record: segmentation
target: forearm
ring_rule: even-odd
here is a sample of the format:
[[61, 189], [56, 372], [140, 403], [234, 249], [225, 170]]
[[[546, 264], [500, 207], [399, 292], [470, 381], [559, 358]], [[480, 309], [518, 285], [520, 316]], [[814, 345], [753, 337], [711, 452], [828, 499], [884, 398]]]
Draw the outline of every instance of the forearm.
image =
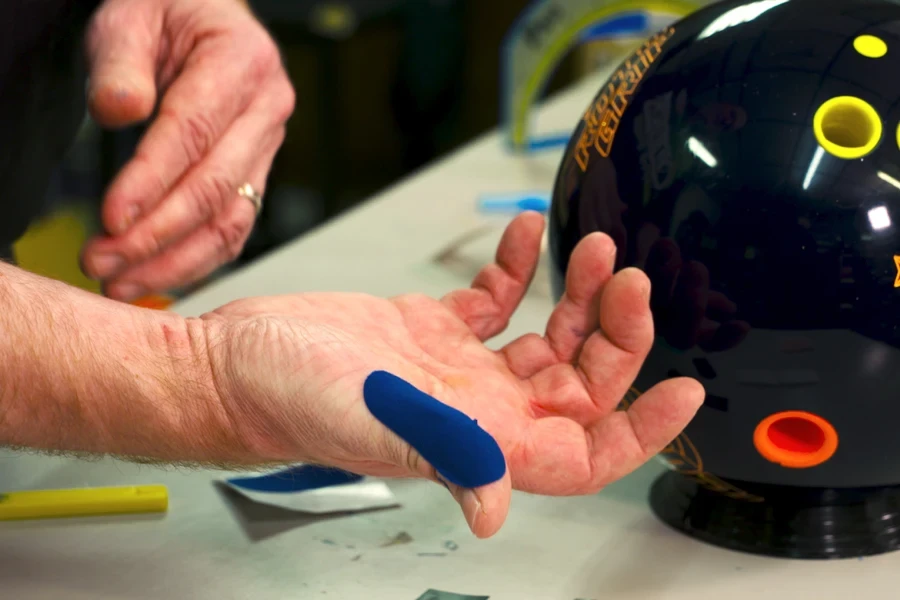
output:
[[0, 262], [0, 444], [54, 451], [106, 454], [150, 460], [189, 462], [244, 462], [250, 460], [235, 434], [210, 378], [202, 324], [173, 314], [130, 307], [26, 272]]

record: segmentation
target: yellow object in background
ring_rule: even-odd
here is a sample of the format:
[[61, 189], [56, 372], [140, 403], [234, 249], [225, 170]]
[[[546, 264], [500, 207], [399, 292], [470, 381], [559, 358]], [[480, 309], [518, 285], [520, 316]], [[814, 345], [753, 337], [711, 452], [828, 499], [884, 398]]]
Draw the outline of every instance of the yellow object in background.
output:
[[9, 520], [40, 519], [164, 512], [168, 509], [168, 496], [167, 487], [160, 485], [141, 485], [133, 486], [53, 490], [19, 491], [0, 495], [0, 521]]
[[14, 258], [19, 266], [30, 272], [67, 283], [76, 287], [96, 293], [101, 291], [100, 284], [88, 278], [82, 273], [79, 262], [80, 250], [91, 236], [92, 209], [69, 204], [32, 225], [29, 229], [13, 246]]
[[[13, 246], [14, 257], [18, 266], [32, 273], [54, 279], [93, 293], [101, 293], [100, 283], [90, 279], [83, 274], [79, 261], [80, 254], [84, 245], [92, 235], [94, 216], [91, 208], [74, 205], [67, 205], [35, 223], [28, 230]], [[132, 305], [160, 310], [166, 310], [175, 302], [175, 298], [164, 294], [156, 294], [135, 300]]]

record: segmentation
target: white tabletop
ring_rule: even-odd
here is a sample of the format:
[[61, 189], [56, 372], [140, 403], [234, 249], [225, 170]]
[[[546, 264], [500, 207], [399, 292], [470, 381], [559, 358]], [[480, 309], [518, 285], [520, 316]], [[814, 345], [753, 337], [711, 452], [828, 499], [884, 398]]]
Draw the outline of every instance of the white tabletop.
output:
[[[500, 599], [561, 600], [610, 598], [644, 600], [894, 598], [900, 575], [900, 553], [861, 560], [822, 562], [767, 559], [716, 549], [669, 530], [650, 513], [646, 500], [649, 484], [663, 468], [654, 462], [595, 496], [575, 498], [544, 498], [515, 493], [508, 522], [496, 537], [479, 541], [469, 533], [458, 507], [442, 487], [419, 481], [390, 481], [401, 508], [337, 518], [316, 519], [243, 502], [222, 493], [214, 483], [223, 473], [160, 469], [112, 461], [84, 462], [6, 452], [0, 456], [0, 481], [6, 490], [157, 483], [170, 486], [170, 510], [163, 516], [0, 523], [0, 597], [14, 599], [192, 598], [415, 600], [429, 588]], [[317, 290], [344, 290], [386, 295], [416, 291], [437, 295], [467, 283], [474, 267], [442, 268], [431, 259], [462, 234], [489, 223], [473, 209], [480, 193], [551, 188], [560, 152], [528, 157], [508, 156], [497, 134], [489, 135], [381, 194], [358, 209], [188, 299], [176, 308], [181, 313], [195, 315], [242, 296]], [[596, 78], [555, 99], [541, 112], [538, 128], [572, 128], [598, 86]], [[541, 331], [552, 307], [544, 274], [498, 344], [530, 330]], [[488, 236], [465, 251], [476, 264], [489, 260], [503, 221]], [[413, 538], [409, 543], [383, 547], [401, 531]]]

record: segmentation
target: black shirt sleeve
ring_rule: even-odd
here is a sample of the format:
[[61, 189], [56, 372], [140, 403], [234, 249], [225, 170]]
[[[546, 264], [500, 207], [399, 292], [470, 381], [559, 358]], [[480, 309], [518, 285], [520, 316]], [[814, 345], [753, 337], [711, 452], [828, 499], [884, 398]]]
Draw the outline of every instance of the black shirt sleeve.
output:
[[42, 211], [51, 176], [71, 145], [84, 119], [86, 107], [85, 97], [86, 71], [83, 42], [86, 23], [100, 0], [0, 0], [0, 254], [16, 240]]

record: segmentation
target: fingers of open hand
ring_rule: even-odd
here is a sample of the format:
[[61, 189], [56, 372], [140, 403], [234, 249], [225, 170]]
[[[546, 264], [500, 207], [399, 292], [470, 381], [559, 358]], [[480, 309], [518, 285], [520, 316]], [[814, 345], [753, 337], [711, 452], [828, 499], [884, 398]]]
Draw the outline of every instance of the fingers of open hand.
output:
[[636, 377], [652, 345], [654, 336], [653, 321], [649, 303], [651, 288], [649, 280], [643, 271], [633, 268], [626, 268], [619, 272], [609, 281], [600, 300], [599, 320], [600, 326], [586, 341], [578, 358], [577, 368], [589, 395], [602, 413], [612, 410], [618, 403]]
[[[611, 277], [617, 247], [609, 236], [598, 232], [586, 236], [573, 250], [566, 275], [566, 287], [564, 295], [552, 313], [543, 337], [536, 334], [527, 334], [507, 344], [499, 352], [515, 375], [523, 379], [529, 379], [546, 369], [555, 365], [574, 361], [587, 337], [592, 334], [599, 324], [599, 298], [604, 286]], [[558, 371], [546, 375], [552, 379], [560, 375]], [[575, 375], [570, 368], [569, 375]]]
[[703, 403], [705, 392], [701, 384], [691, 378], [673, 378], [661, 382], [643, 394], [625, 411], [615, 411], [587, 431], [587, 443], [591, 459], [590, 491], [595, 491], [629, 474], [660, 452], [679, 435], [689, 423]]
[[503, 234], [496, 255], [495, 262], [484, 267], [475, 278], [470, 288], [452, 292], [442, 298], [442, 303], [468, 325], [475, 336], [484, 341], [501, 333], [507, 326], [511, 317], [523, 298], [531, 282], [538, 263], [544, 226], [544, 217], [538, 213], [529, 211], [520, 215], [512, 221]]
[[595, 232], [585, 237], [576, 247], [572, 253], [566, 275], [565, 293], [549, 319], [545, 336], [560, 362], [570, 362], [576, 357], [584, 342], [596, 329], [599, 323], [599, 301], [603, 288], [612, 276], [616, 247], [612, 239], [603, 233]]
[[686, 427], [702, 403], [705, 393], [701, 385], [693, 379], [679, 378], [664, 381], [644, 393], [625, 411], [612, 412], [588, 428], [582, 427], [569, 418], [551, 417], [535, 420], [527, 433], [527, 442], [522, 445], [523, 453], [515, 457], [516, 462], [528, 467], [513, 470], [513, 486], [526, 492], [551, 495], [578, 495], [594, 493], [632, 472], [664, 449]]
[[511, 372], [521, 379], [530, 379], [542, 371], [558, 363], [558, 359], [554, 351], [547, 342], [546, 338], [536, 333], [528, 333], [512, 341], [499, 350], [498, 353], [506, 363]]
[[643, 271], [627, 267], [607, 281], [598, 302], [597, 325], [584, 343], [575, 362], [557, 362], [534, 374], [530, 379], [533, 389], [533, 410], [536, 417], [564, 416], [586, 427], [605, 417], [616, 408], [636, 377], [653, 343], [653, 325], [649, 305], [650, 283]]

